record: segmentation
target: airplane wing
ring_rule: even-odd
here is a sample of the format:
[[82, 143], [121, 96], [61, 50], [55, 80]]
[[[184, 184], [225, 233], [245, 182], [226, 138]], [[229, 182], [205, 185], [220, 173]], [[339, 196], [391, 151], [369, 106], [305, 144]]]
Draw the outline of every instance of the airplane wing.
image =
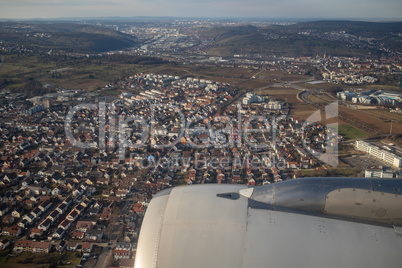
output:
[[311, 178], [294, 180], [252, 188], [242, 185], [201, 185], [178, 187], [160, 192], [151, 201], [143, 221], [135, 261], [135, 268], [159, 268], [266, 267], [309, 267], [354, 267], [402, 267], [402, 242], [400, 228], [393, 226], [402, 222], [402, 180], [381, 180], [340, 178]]

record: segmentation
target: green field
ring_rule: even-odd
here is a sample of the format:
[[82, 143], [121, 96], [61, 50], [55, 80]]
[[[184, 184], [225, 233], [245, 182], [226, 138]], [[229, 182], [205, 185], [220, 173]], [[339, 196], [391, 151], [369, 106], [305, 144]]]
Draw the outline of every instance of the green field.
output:
[[368, 134], [365, 132], [352, 126], [348, 125], [340, 125], [338, 128], [339, 134], [343, 136], [346, 140], [363, 139], [368, 137]]
[[79, 263], [81, 258], [80, 253], [74, 252], [64, 252], [63, 254], [53, 253], [48, 254], [42, 253], [34, 253], [24, 252], [20, 254], [15, 254], [11, 257], [6, 255], [7, 254], [0, 255], [0, 267], [4, 267], [15, 268], [20, 267], [31, 268], [54, 267], [76, 267]]
[[303, 177], [312, 177], [313, 173], [317, 171], [314, 169], [301, 169], [300, 172]]
[[[103, 57], [94, 59], [85, 57], [75, 58], [60, 56], [36, 55], [17, 56], [15, 55], [5, 55], [3, 65], [0, 69], [0, 86], [6, 81], [9, 89], [17, 90], [23, 88], [27, 81], [39, 81], [42, 85], [49, 84], [56, 85], [64, 88], [73, 89], [93, 90], [120, 79], [151, 68], [155, 66], [152, 62], [147, 62], [145, 57], [142, 62], [140, 57], [131, 57], [133, 61], [123, 62], [124, 58]], [[55, 73], [51, 73], [52, 70], [64, 68], [71, 68], [61, 72]], [[130, 59], [130, 56], [125, 57]]]
[[333, 168], [329, 171], [332, 176], [334, 176], [339, 177], [337, 176], [344, 177], [350, 177], [355, 176], [356, 172], [357, 171], [353, 168]]
[[[21, 22], [12, 24], [13, 29], [18, 29], [15, 31], [0, 31], [0, 40], [14, 42], [22, 44], [29, 44], [30, 48], [36, 51], [46, 52], [52, 49], [53, 51], [61, 50], [69, 52], [88, 53], [98, 53], [113, 50], [117, 50], [137, 45], [137, 39], [131, 35], [126, 34], [110, 29], [87, 24], [69, 23], [37, 23], [31, 22], [28, 24]], [[50, 35], [46, 38], [38, 38], [32, 35], [38, 32], [46, 33]], [[9, 22], [0, 22], [0, 28], [9, 26]]]

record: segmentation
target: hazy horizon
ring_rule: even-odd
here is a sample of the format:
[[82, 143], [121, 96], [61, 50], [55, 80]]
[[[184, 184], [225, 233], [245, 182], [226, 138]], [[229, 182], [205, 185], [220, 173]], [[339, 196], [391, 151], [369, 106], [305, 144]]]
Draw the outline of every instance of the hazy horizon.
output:
[[0, 22], [12, 21], [21, 22], [28, 21], [26, 22], [43, 21], [48, 21], [52, 22], [63, 21], [67, 22], [72, 21], [76, 21], [81, 20], [86, 21], [96, 20], [115, 21], [122, 20], [120, 21], [140, 20], [167, 19], [167, 20], [171, 19], [196, 20], [212, 20], [220, 21], [218, 20], [226, 21], [239, 21], [250, 22], [254, 21], [269, 22], [290, 22], [288, 23], [323, 21], [352, 21], [375, 22], [402, 22], [402, 18], [346, 18], [303, 18], [281, 17], [276, 18], [274, 17], [216, 17], [204, 17], [190, 16], [186, 17], [174, 16], [135, 16], [131, 17], [109, 16], [83, 16], [79, 17], [52, 17], [46, 18], [42, 17], [20, 18], [4, 18], [0, 17]]
[[168, 17], [191, 18], [217, 18], [280, 19], [308, 20], [321, 19], [381, 20], [402, 20], [402, 0], [386, 0], [381, 2], [370, 0], [342, 0], [338, 1], [298, 0], [287, 0], [283, 1], [273, 0], [252, 0], [248, 1], [232, 0], [215, 1], [211, 0], [200, 1], [188, 0], [174, 0], [170, 1], [154, 0], [118, 0], [114, 1], [102, 0], [98, 1], [94, 0], [72, 0], [68, 1], [64, 0], [20, 0], [10, 1], [1, 0], [0, 19], [51, 19], [74, 18], [127, 17]]

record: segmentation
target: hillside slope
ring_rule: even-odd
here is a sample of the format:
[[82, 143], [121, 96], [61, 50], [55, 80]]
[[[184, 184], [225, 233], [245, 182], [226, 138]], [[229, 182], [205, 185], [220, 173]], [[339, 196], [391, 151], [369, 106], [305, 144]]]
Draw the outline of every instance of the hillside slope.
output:
[[[402, 52], [402, 22], [391, 23], [358, 22], [352, 21], [319, 21], [315, 22], [303, 22], [291, 25], [284, 26], [280, 25], [274, 25], [264, 28], [249, 26], [225, 27], [208, 29], [201, 33], [202, 36], [213, 40], [213, 45], [210, 46], [208, 53], [223, 56], [232, 56], [235, 54], [258, 54], [284, 56], [313, 56], [327, 54], [335, 56], [359, 56], [376, 55], [380, 56], [385, 51], [398, 52]], [[378, 48], [385, 47], [387, 50]]]
[[106, 28], [90, 25], [67, 23], [0, 23], [0, 40], [8, 41], [20, 44], [32, 49], [49, 50], [62, 50], [68, 52], [94, 53], [120, 49], [132, 46], [136, 44], [135, 37], [128, 35]]

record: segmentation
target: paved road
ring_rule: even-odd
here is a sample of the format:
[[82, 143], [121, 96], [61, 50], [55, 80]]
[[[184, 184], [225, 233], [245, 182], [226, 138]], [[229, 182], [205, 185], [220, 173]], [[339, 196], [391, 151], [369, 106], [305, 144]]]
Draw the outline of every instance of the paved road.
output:
[[311, 102], [308, 97], [311, 93], [307, 91], [302, 91], [304, 92], [301, 92], [299, 96], [301, 100], [308, 104], [312, 103]]
[[98, 257], [95, 266], [89, 264], [88, 262], [88, 267], [86, 264], [85, 267], [87, 267], [105, 268], [109, 261], [112, 256], [113, 250], [116, 247], [117, 243], [117, 239], [121, 229], [123, 226], [120, 224], [115, 224], [113, 227], [110, 237], [109, 243], [101, 243], [103, 244], [103, 248], [101, 253]]
[[[85, 265], [84, 267], [90, 267], [101, 268], [108, 267], [106, 266], [109, 262], [109, 261], [113, 256], [113, 251], [117, 244], [117, 240], [122, 228], [126, 226], [122, 223], [118, 222], [119, 217], [114, 224], [109, 238], [109, 242], [107, 243], [94, 243], [94, 245], [102, 246], [103, 248], [101, 253], [96, 260], [95, 266], [92, 261], [88, 261]], [[129, 199], [124, 202], [122, 206], [121, 215], [127, 215], [128, 211], [128, 204], [131, 200]], [[88, 262], [88, 266], [87, 265]]]

